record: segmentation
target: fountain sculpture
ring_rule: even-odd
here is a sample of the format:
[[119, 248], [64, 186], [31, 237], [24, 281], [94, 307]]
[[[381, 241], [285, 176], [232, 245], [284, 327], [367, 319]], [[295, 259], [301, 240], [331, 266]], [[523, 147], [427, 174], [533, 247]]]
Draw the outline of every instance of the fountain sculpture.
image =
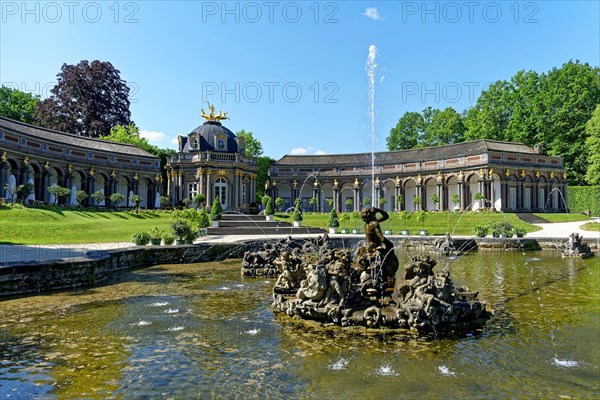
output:
[[593, 252], [587, 243], [583, 241], [583, 236], [581, 236], [577, 233], [572, 233], [569, 237], [566, 247], [562, 254], [564, 258], [565, 257], [573, 257], [588, 258], [593, 256]]
[[[400, 263], [394, 252], [393, 243], [382, 234], [380, 223], [388, 219], [388, 213], [377, 208], [367, 208], [362, 211], [361, 216], [365, 224], [366, 241], [354, 251], [330, 247], [326, 239], [306, 242], [302, 247], [287, 247], [284, 242], [279, 243], [279, 253], [272, 262], [280, 272], [273, 290], [273, 309], [292, 316], [345, 326], [359, 325], [375, 328], [408, 328], [424, 331], [465, 327], [484, 320], [489, 315], [484, 304], [477, 300], [477, 292], [471, 292], [467, 287], [455, 288], [448, 270], [433, 271], [437, 262], [428, 256], [414, 257], [401, 273], [401, 279], [396, 279]], [[253, 256], [249, 253], [245, 259], [251, 260]]]

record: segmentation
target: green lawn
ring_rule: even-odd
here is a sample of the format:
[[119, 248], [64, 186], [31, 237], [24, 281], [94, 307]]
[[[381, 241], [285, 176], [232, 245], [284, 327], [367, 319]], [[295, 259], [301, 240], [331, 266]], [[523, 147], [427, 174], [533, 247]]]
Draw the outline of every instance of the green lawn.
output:
[[598, 222], [590, 222], [581, 226], [581, 229], [588, 231], [600, 232], [600, 223]]
[[154, 227], [165, 230], [170, 232], [170, 214], [165, 212], [142, 212], [138, 215], [134, 212], [111, 212], [107, 211], [71, 210], [57, 208], [45, 209], [17, 208], [1, 207], [0, 212], [0, 243], [7, 244], [45, 244], [90, 243], [130, 241], [133, 234], [137, 232], [147, 231]]
[[574, 213], [535, 213], [535, 215], [548, 221], [552, 223], [570, 222], [574, 222], [590, 220], [591, 218], [584, 214]]
[[[447, 232], [460, 236], [474, 236], [474, 226], [488, 224], [492, 222], [503, 222], [508, 221], [515, 227], [522, 227], [528, 232], [534, 232], [542, 229], [538, 227], [521, 221], [516, 215], [508, 213], [470, 212], [464, 213], [440, 212], [429, 212], [424, 223], [424, 227], [430, 235], [443, 235]], [[382, 224], [382, 229], [387, 230], [392, 230], [393, 234], [399, 234], [402, 229], [409, 229], [411, 234], [418, 234], [423, 225], [416, 220], [416, 215], [412, 214], [405, 226], [404, 222], [400, 220], [399, 213], [390, 213], [390, 219]], [[318, 227], [323, 229], [327, 229], [327, 222], [329, 215], [325, 213], [305, 213], [302, 224], [305, 226]], [[363, 222], [359, 219], [341, 223], [341, 228], [346, 228], [350, 229], [357, 228], [363, 231]], [[284, 218], [279, 216], [280, 220], [290, 221], [291, 217]]]

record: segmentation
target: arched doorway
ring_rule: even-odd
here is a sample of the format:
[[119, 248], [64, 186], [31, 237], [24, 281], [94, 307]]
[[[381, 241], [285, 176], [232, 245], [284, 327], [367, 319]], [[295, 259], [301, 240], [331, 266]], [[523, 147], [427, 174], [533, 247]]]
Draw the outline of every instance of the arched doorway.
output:
[[215, 180], [214, 187], [214, 199], [218, 196], [220, 200], [221, 206], [224, 211], [228, 209], [228, 189], [227, 191], [228, 186], [227, 182], [224, 178], [220, 177]]

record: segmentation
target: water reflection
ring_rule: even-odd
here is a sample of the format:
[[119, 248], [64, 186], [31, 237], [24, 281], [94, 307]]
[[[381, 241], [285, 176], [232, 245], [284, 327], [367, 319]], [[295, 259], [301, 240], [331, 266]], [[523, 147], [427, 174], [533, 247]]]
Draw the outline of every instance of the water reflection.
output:
[[600, 351], [595, 344], [600, 336], [599, 263], [595, 260], [563, 260], [552, 253], [537, 252], [534, 263], [530, 254], [480, 252], [452, 261], [452, 276], [457, 286], [465, 284], [480, 291], [480, 297], [497, 308], [496, 314], [481, 331], [457, 337], [416, 337], [410, 334], [376, 334], [296, 323], [284, 316], [273, 315], [269, 307], [272, 281], [240, 279], [238, 262], [159, 266], [124, 273], [117, 281], [103, 287], [10, 300], [0, 302], [0, 394], [2, 398], [204, 398], [208, 397], [313, 398], [434, 398], [503, 398], [594, 397], [600, 389]]

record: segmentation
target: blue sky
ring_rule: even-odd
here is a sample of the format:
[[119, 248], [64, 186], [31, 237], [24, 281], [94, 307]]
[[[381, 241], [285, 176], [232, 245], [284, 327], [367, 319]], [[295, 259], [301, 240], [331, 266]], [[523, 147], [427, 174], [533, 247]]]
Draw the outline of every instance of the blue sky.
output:
[[47, 97], [62, 63], [74, 64], [84, 59], [110, 61], [132, 88], [132, 118], [150, 141], [163, 147], [174, 147], [172, 140], [179, 134], [186, 135], [203, 122], [199, 115], [206, 99], [230, 115], [225, 125], [233, 131], [250, 130], [263, 144], [264, 154], [277, 159], [286, 154], [351, 153], [371, 151], [366, 64], [370, 44], [377, 46], [375, 150], [384, 150], [386, 136], [404, 112], [452, 106], [460, 112], [473, 105], [482, 88], [499, 79], [507, 79], [521, 69], [545, 72], [572, 59], [600, 66], [600, 10], [598, 1], [459, 1], [455, 2], [271, 1], [243, 2], [199, 1], [105, 1], [39, 2], [1, 1], [0, 83]]

